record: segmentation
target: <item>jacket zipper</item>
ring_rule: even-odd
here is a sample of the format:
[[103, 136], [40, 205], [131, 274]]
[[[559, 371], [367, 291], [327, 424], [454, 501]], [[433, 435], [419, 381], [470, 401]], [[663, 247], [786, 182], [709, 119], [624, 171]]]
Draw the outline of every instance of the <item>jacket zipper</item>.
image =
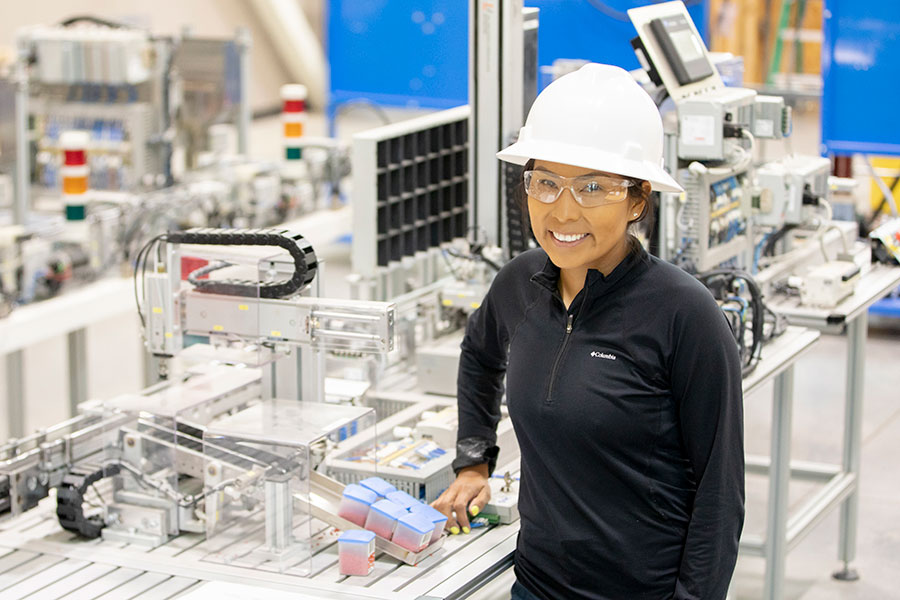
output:
[[555, 379], [559, 364], [569, 341], [573, 326], [574, 315], [570, 313], [567, 316], [567, 320], [564, 340], [556, 357], [551, 371], [549, 387], [545, 404], [552, 404], [552, 393]]

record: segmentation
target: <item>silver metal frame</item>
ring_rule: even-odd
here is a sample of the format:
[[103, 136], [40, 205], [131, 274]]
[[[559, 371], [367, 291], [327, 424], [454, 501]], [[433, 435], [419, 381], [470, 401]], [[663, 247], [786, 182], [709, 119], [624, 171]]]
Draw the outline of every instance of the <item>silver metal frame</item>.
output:
[[14, 217], [13, 224], [25, 224], [30, 205], [30, 162], [28, 158], [29, 141], [27, 136], [29, 83], [25, 61], [25, 52], [24, 48], [18, 48], [19, 55], [15, 68], [16, 100], [15, 110], [16, 148], [16, 167]]
[[[783, 581], [786, 556], [801, 540], [833, 510], [840, 506], [839, 544], [838, 556], [843, 568], [833, 575], [836, 579], [853, 580], [859, 576], [850, 566], [856, 555], [856, 542], [859, 501], [859, 481], [862, 435], [863, 387], [868, 307], [900, 285], [900, 268], [876, 266], [862, 277], [854, 294], [833, 309], [818, 309], [799, 306], [796, 299], [772, 299], [769, 303], [773, 310], [786, 316], [789, 322], [819, 330], [823, 333], [840, 334], [846, 329], [848, 349], [846, 367], [845, 416], [842, 465], [785, 462], [785, 454], [789, 453], [791, 416], [789, 392], [784, 386], [776, 384], [776, 401], [773, 410], [773, 462], [755, 460], [746, 462], [748, 472], [770, 472], [773, 479], [770, 491], [770, 512], [775, 507], [775, 514], [770, 513], [768, 535], [776, 534], [778, 539], [746, 539], [741, 548], [767, 558], [764, 597], [768, 600], [779, 600], [784, 597]], [[790, 477], [825, 483], [792, 517], [787, 514], [788, 485]]]
[[788, 499], [790, 477], [801, 470], [799, 464], [793, 469], [790, 461], [791, 443], [791, 424], [794, 382], [794, 362], [820, 338], [818, 332], [792, 327], [767, 347], [766, 356], [754, 372], [744, 383], [744, 395], [749, 395], [767, 381], [774, 377], [772, 413], [771, 449], [769, 458], [746, 457], [746, 473], [768, 474], [770, 479], [768, 497], [765, 537], [744, 533], [739, 546], [742, 552], [765, 558], [764, 598], [771, 599], [781, 598], [785, 571], [785, 557], [792, 541], [789, 536]]
[[494, 155], [509, 143], [511, 137], [517, 134], [524, 121], [523, 107], [524, 85], [524, 21], [522, 0], [501, 0], [496, 2], [469, 1], [469, 103], [472, 108], [470, 119], [469, 194], [472, 205], [469, 218], [469, 225], [484, 231], [489, 244], [506, 247], [505, 230], [501, 225], [505, 216], [505, 189], [500, 163]]

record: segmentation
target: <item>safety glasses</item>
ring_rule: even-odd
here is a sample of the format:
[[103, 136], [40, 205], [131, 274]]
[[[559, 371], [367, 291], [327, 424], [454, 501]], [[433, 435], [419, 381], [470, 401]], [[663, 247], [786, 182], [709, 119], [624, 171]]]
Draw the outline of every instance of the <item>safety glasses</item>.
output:
[[621, 202], [627, 198], [628, 188], [634, 185], [633, 181], [616, 177], [603, 175], [587, 175], [575, 177], [563, 177], [547, 171], [539, 170], [529, 170], [524, 172], [524, 178], [525, 188], [528, 195], [545, 204], [550, 204], [556, 201], [564, 189], [569, 189], [577, 203], [583, 207], [588, 208]]

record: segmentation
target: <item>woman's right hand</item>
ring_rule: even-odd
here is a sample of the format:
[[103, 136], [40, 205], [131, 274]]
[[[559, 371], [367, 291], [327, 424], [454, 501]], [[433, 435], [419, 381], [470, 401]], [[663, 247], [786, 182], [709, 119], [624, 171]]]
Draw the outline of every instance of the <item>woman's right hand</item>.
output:
[[490, 499], [490, 480], [487, 463], [463, 468], [459, 471], [455, 480], [431, 505], [449, 518], [445, 527], [454, 535], [461, 531], [465, 533], [470, 533], [469, 513], [474, 517], [486, 506]]

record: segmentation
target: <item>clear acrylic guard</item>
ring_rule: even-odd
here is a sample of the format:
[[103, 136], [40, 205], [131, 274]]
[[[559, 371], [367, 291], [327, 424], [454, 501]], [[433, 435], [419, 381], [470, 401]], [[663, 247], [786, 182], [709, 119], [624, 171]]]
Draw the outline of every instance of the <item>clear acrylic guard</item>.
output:
[[319, 466], [340, 442], [364, 431], [371, 433], [375, 425], [375, 411], [369, 408], [275, 399], [266, 400], [211, 424], [204, 434], [205, 475], [204, 482], [207, 547], [211, 553], [205, 560], [303, 576], [309, 575], [315, 547], [314, 536], [328, 527], [310, 516], [310, 471]]

